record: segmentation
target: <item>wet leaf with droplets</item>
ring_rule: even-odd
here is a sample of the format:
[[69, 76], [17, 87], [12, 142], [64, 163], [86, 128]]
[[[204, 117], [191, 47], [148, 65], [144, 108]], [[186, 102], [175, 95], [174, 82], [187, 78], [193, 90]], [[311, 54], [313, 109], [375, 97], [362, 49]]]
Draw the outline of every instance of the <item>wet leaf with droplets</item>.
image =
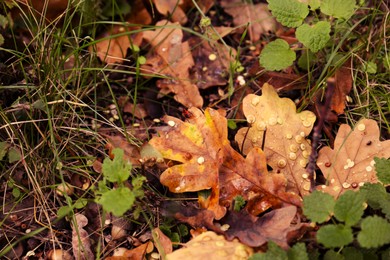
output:
[[296, 107], [292, 100], [285, 98], [280, 98], [272, 86], [264, 83], [262, 96], [259, 96], [251, 94], [246, 96], [243, 101], [243, 110], [250, 126], [240, 129], [235, 138], [245, 155], [254, 147], [262, 147], [264, 135], [265, 136], [264, 149], [267, 159], [267, 163], [273, 168], [274, 172], [283, 174], [288, 180], [287, 190], [303, 195], [308, 194], [310, 187], [310, 182], [305, 169], [311, 152], [311, 146], [306, 138], [311, 131], [316, 118], [313, 112], [308, 111], [296, 112]]
[[378, 179], [376, 174], [374, 157], [381, 157], [386, 158], [390, 157], [390, 140], [382, 141], [379, 140], [379, 129], [376, 121], [368, 119], [361, 119], [355, 126], [353, 130], [346, 124], [341, 125], [335, 140], [334, 148], [326, 147], [322, 148], [319, 152], [317, 163], [327, 181], [325, 185], [318, 186], [317, 189], [321, 190], [330, 194], [337, 198], [341, 194], [347, 190], [357, 190], [367, 182], [372, 183], [377, 183]]

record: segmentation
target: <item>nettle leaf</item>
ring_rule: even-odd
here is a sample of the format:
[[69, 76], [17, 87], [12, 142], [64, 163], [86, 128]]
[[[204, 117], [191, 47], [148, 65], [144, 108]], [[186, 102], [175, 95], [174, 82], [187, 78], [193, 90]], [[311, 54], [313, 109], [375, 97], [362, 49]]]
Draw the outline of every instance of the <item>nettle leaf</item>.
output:
[[124, 152], [122, 149], [116, 148], [111, 152], [114, 154], [114, 159], [112, 160], [109, 158], [105, 158], [102, 165], [102, 172], [104, 176], [108, 181], [113, 182], [121, 183], [125, 181], [129, 178], [132, 166], [130, 162], [124, 159]]
[[335, 250], [328, 250], [324, 255], [323, 260], [345, 260], [344, 256], [339, 253], [334, 251]]
[[361, 226], [361, 230], [357, 237], [357, 239], [360, 245], [365, 248], [374, 248], [382, 246], [386, 244], [390, 243], [390, 223], [385, 219], [378, 216], [369, 216], [362, 221]]
[[311, 10], [315, 10], [319, 8], [320, 8], [321, 0], [308, 0], [308, 4]]
[[347, 20], [354, 14], [356, 5], [356, 0], [342, 0], [344, 1], [336, 0], [322, 0], [320, 6], [321, 12], [327, 15], [332, 16], [336, 18]]
[[334, 224], [331, 224], [323, 226], [317, 231], [316, 237], [318, 242], [323, 244], [325, 247], [330, 248], [341, 247], [347, 245], [353, 241], [353, 236], [352, 229], [341, 224], [333, 225]]
[[273, 15], [282, 25], [293, 28], [297, 27], [302, 24], [303, 20], [306, 18], [309, 13], [309, 9], [307, 4], [294, 0], [267, 0], [268, 4], [268, 7], [271, 11]]
[[375, 162], [373, 157], [382, 157], [386, 158], [390, 157], [390, 140], [382, 141], [379, 140], [379, 128], [376, 121], [368, 119], [363, 119], [356, 123], [355, 127], [352, 131], [349, 125], [341, 124], [334, 143], [334, 149], [327, 147], [322, 148], [319, 152], [317, 163], [327, 181], [326, 185], [322, 185], [316, 188], [332, 195], [337, 198], [341, 194], [347, 190], [357, 190], [367, 182], [375, 183], [378, 182], [376, 171], [374, 168]]
[[321, 21], [316, 24], [312, 26], [308, 25], [309, 24], [304, 24], [300, 26], [296, 29], [296, 36], [299, 41], [303, 43], [304, 46], [308, 48], [313, 52], [315, 53], [324, 48], [327, 42], [329, 41], [330, 37], [331, 26], [329, 22], [325, 21]]
[[258, 253], [254, 254], [251, 258], [248, 259], [252, 260], [271, 260], [275, 259], [282, 260], [289, 260], [287, 253], [273, 241], [269, 241], [268, 244], [268, 248], [266, 252], [264, 253]]
[[104, 210], [108, 212], [112, 212], [115, 216], [121, 216], [128, 210], [132, 207], [135, 201], [135, 197], [133, 193], [129, 188], [125, 187], [119, 187], [121, 188], [114, 189], [106, 192], [102, 194], [100, 198], [96, 201], [102, 205]]
[[361, 218], [363, 214], [364, 210], [364, 196], [360, 192], [356, 192], [349, 190], [342, 194], [338, 199], [335, 205], [334, 210], [334, 216], [340, 221], [344, 221], [346, 226], [351, 226], [357, 223]]
[[303, 212], [312, 222], [322, 223], [328, 220], [333, 213], [335, 202], [334, 198], [329, 194], [318, 191], [315, 191], [309, 195], [304, 197], [303, 202]]
[[274, 70], [281, 70], [286, 68], [292, 65], [296, 58], [296, 53], [292, 50], [291, 50], [289, 45], [286, 41], [279, 39], [274, 41], [267, 44], [262, 51], [260, 55], [260, 63], [265, 69], [273, 71]]
[[310, 189], [310, 182], [305, 168], [307, 164], [311, 151], [311, 146], [306, 138], [311, 131], [316, 118], [313, 112], [308, 111], [296, 112], [296, 107], [293, 101], [287, 98], [280, 98], [274, 88], [268, 84], [264, 84], [262, 88], [262, 96], [251, 94], [247, 95], [243, 100], [243, 112], [250, 126], [242, 128], [236, 134], [235, 139], [241, 148], [243, 148], [242, 152], [247, 155], [253, 147], [261, 148], [263, 144], [264, 133], [266, 132], [264, 144], [264, 150], [268, 164], [280, 175], [284, 175], [288, 179], [287, 190], [301, 195], [308, 194]]
[[374, 159], [375, 163], [375, 169], [377, 172], [377, 176], [380, 182], [381, 182], [385, 185], [390, 185], [390, 160], [388, 159], [375, 157]]
[[354, 247], [347, 247], [342, 250], [342, 254], [345, 258], [347, 260], [364, 260], [364, 257], [362, 252], [356, 248]]

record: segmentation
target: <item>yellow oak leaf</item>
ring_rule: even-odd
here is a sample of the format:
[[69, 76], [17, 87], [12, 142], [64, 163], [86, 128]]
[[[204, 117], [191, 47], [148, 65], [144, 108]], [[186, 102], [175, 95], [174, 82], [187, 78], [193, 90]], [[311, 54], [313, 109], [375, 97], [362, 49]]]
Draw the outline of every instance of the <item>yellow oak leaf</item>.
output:
[[262, 147], [264, 144], [264, 151], [266, 155], [268, 165], [270, 165], [275, 173], [283, 174], [288, 179], [287, 191], [294, 192], [302, 196], [309, 193], [310, 187], [310, 182], [305, 169], [311, 152], [311, 146], [309, 142], [306, 138], [311, 131], [316, 118], [313, 112], [308, 111], [296, 112], [296, 107], [292, 100], [285, 98], [280, 98], [272, 86], [266, 83], [262, 88], [262, 96], [251, 94], [247, 95], [243, 100], [243, 111], [250, 127], [241, 128], [236, 134], [235, 139], [241, 147], [244, 154], [246, 154], [255, 147]]
[[351, 127], [346, 124], [342, 124], [339, 129], [334, 144], [334, 149], [327, 147], [323, 147], [319, 152], [317, 163], [327, 181], [326, 185], [319, 186], [316, 188], [332, 195], [336, 198], [347, 190], [357, 190], [366, 182], [374, 183], [378, 182], [374, 165], [375, 164], [374, 157], [386, 158], [390, 158], [390, 140], [382, 141], [379, 140], [380, 133], [376, 121], [368, 119], [363, 119], [356, 123], [355, 128], [351, 131]]

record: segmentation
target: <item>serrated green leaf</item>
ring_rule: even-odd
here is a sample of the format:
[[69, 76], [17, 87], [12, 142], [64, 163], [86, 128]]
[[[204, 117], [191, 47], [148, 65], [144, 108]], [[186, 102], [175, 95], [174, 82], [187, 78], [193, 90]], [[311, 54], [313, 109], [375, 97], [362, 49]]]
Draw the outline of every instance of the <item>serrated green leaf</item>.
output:
[[288, 260], [288, 258], [287, 253], [274, 242], [273, 241], [269, 241], [268, 244], [268, 250], [264, 253], [257, 253], [253, 255], [248, 259], [251, 260], [276, 260], [274, 259], [281, 260]]
[[303, 43], [304, 46], [308, 48], [313, 52], [315, 53], [324, 48], [327, 42], [329, 41], [330, 37], [331, 26], [329, 22], [325, 21], [321, 21], [316, 24], [312, 26], [308, 25], [309, 24], [304, 24], [298, 27], [296, 31], [296, 36], [299, 41]]
[[323, 226], [317, 231], [316, 237], [318, 242], [323, 244], [325, 247], [330, 248], [341, 247], [347, 245], [353, 241], [353, 236], [352, 229], [341, 224], [333, 225], [334, 224], [331, 224]]
[[112, 212], [113, 215], [117, 216], [121, 216], [128, 210], [132, 207], [135, 201], [135, 197], [133, 193], [129, 188], [125, 187], [120, 187], [120, 188], [108, 191], [108, 192], [103, 193], [101, 197], [97, 200], [98, 203], [102, 205], [104, 210], [108, 212]]
[[361, 226], [361, 230], [357, 237], [357, 239], [360, 245], [365, 248], [372, 248], [379, 247], [386, 244], [390, 243], [390, 223], [385, 219], [378, 216], [369, 216], [362, 221]]
[[8, 159], [9, 163], [13, 163], [17, 161], [21, 160], [22, 157], [20, 152], [18, 148], [14, 147], [11, 147], [8, 151]]
[[361, 192], [364, 196], [369, 206], [375, 210], [381, 209], [384, 214], [385, 214], [387, 219], [390, 219], [390, 194], [387, 193], [385, 188], [382, 184], [378, 183], [372, 184], [374, 183], [365, 183], [360, 189], [360, 194]]
[[377, 176], [380, 182], [381, 182], [385, 185], [390, 185], [390, 160], [388, 159], [375, 157], [374, 159], [375, 163], [375, 169], [377, 173]]
[[102, 172], [104, 176], [108, 181], [113, 182], [121, 183], [128, 179], [130, 175], [130, 173], [132, 166], [130, 162], [125, 160], [124, 157], [124, 152], [122, 149], [116, 148], [111, 152], [114, 154], [114, 159], [112, 160], [109, 158], [105, 158], [103, 162], [102, 168]]
[[10, 147], [9, 143], [5, 142], [0, 142], [0, 160], [3, 160], [8, 151], [9, 146]]
[[334, 216], [340, 221], [345, 222], [346, 226], [351, 226], [357, 223], [361, 218], [363, 214], [364, 210], [364, 196], [359, 192], [355, 192], [351, 190], [348, 190], [339, 197], [335, 205], [334, 210]]
[[289, 44], [285, 41], [280, 39], [274, 40], [276, 41], [271, 42], [265, 46], [260, 55], [260, 63], [265, 69], [270, 70], [281, 70], [291, 66], [296, 58], [295, 51], [291, 50]]
[[322, 0], [321, 3], [320, 8], [321, 12], [327, 15], [332, 16], [336, 18], [347, 20], [348, 19], [354, 14], [356, 5], [356, 0], [342, 0], [344, 1], [336, 0]]
[[285, 26], [295, 28], [302, 24], [303, 20], [306, 18], [309, 13], [309, 9], [307, 4], [299, 2], [296, 0], [267, 0], [268, 4], [268, 8], [271, 10], [272, 14], [279, 22]]
[[342, 255], [344, 256], [345, 260], [364, 260], [363, 253], [357, 249], [353, 247], [347, 247], [342, 250]]
[[313, 65], [316, 57], [315, 57], [314, 53], [307, 49], [305, 49], [302, 54], [299, 58], [297, 62], [297, 63], [299, 67], [300, 68], [308, 72]]
[[334, 209], [335, 202], [333, 197], [329, 194], [318, 191], [315, 191], [309, 195], [304, 197], [303, 202], [303, 212], [310, 220], [314, 222], [321, 223], [327, 221], [332, 214]]
[[309, 258], [307, 252], [306, 247], [304, 243], [298, 243], [296, 244], [288, 250], [287, 254], [289, 260], [309, 260]]
[[338, 253], [333, 250], [328, 250], [325, 254], [323, 260], [343, 260], [345, 259], [344, 256]]

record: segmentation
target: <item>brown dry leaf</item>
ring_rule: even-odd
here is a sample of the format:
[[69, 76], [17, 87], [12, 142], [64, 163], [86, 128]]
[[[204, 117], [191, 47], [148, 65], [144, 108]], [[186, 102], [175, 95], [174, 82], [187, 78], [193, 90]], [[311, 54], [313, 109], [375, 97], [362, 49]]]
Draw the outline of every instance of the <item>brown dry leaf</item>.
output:
[[337, 115], [343, 114], [344, 112], [346, 100], [346, 96], [350, 93], [353, 83], [352, 76], [351, 61], [350, 59], [344, 63], [344, 65], [339, 68], [335, 73], [335, 91], [333, 95], [332, 94], [331, 106], [331, 110], [335, 111]]
[[154, 242], [155, 246], [158, 250], [160, 255], [163, 256], [172, 252], [173, 251], [172, 246], [172, 242], [169, 237], [168, 237], [158, 228], [153, 229], [153, 231], [155, 235], [155, 240]]
[[[135, 32], [135, 30], [140, 29], [140, 25], [144, 25], [149, 24], [153, 21], [149, 13], [146, 9], [144, 5], [142, 0], [136, 0], [132, 5], [132, 10], [128, 19], [127, 18], [127, 23], [132, 25], [128, 27], [122, 26], [114, 26], [110, 31], [105, 33], [98, 38], [104, 39], [96, 44], [96, 52], [98, 57], [104, 62], [110, 64], [117, 63], [121, 64], [124, 60], [128, 48], [130, 48], [135, 45], [139, 47], [141, 45], [143, 34], [142, 36], [142, 32]], [[89, 49], [92, 51], [92, 48]]]
[[[221, 86], [226, 85], [227, 81], [227, 77], [230, 64], [231, 63], [235, 62], [236, 51], [232, 48], [227, 48], [224, 45], [213, 41], [211, 45], [209, 41], [203, 41], [201, 45], [196, 48], [192, 50], [193, 57], [195, 61], [195, 65], [193, 69], [193, 77], [196, 81], [199, 88], [201, 89], [205, 89], [212, 86]], [[190, 45], [195, 46], [199, 44], [199, 39], [193, 37], [189, 39]], [[211, 53], [217, 56], [217, 59], [213, 60], [208, 59]]]
[[141, 157], [140, 153], [140, 149], [137, 145], [129, 143], [127, 140], [124, 136], [120, 135], [111, 136], [109, 135], [101, 134], [103, 135], [107, 138], [108, 142], [106, 145], [106, 147], [109, 151], [110, 158], [113, 159], [113, 157], [112, 150], [115, 148], [119, 148], [123, 150], [124, 150], [124, 159], [126, 159], [130, 161], [133, 166], [137, 166], [141, 165], [139, 160]]
[[142, 67], [145, 73], [158, 73], [167, 76], [168, 78], [159, 80], [156, 85], [161, 89], [160, 94], [167, 94], [171, 92], [175, 94], [174, 99], [187, 107], [202, 107], [203, 103], [203, 100], [196, 85], [189, 81], [189, 69], [194, 66], [194, 61], [191, 54], [190, 47], [188, 42], [182, 42], [183, 37], [183, 33], [178, 24], [163, 20], [158, 22], [156, 26], [162, 26], [154, 31], [148, 31], [144, 32], [144, 37], [152, 46], [154, 50], [147, 58], [146, 62]]
[[264, 148], [268, 164], [273, 168], [274, 172], [283, 174], [288, 179], [287, 190], [302, 195], [307, 194], [310, 188], [310, 183], [305, 169], [311, 152], [311, 146], [306, 138], [312, 130], [316, 117], [311, 111], [296, 112], [296, 107], [292, 100], [285, 98], [280, 98], [272, 86], [268, 84], [264, 84], [262, 90], [262, 96], [258, 96], [253, 94], [247, 95], [243, 100], [243, 111], [247, 120], [251, 127], [241, 128], [237, 133], [235, 139], [243, 149], [243, 153], [246, 154], [254, 147], [262, 147], [264, 134], [265, 135]]
[[[276, 20], [272, 16], [267, 7], [269, 5], [262, 3], [256, 4], [252, 4], [244, 2], [240, 0], [225, 0], [221, 2], [221, 5], [224, 9], [226, 13], [230, 14], [233, 18], [234, 24], [237, 26], [245, 27], [249, 23], [248, 31], [251, 41], [255, 42], [259, 40], [261, 35], [262, 34], [274, 31], [276, 26]], [[241, 28], [241, 32], [243, 32], [245, 28]]]
[[317, 163], [327, 181], [327, 185], [318, 186], [317, 189], [331, 194], [336, 198], [347, 190], [356, 190], [366, 182], [374, 183], [378, 182], [374, 165], [374, 157], [386, 158], [390, 158], [390, 140], [380, 142], [379, 138], [380, 133], [376, 121], [368, 119], [361, 119], [355, 126], [353, 130], [346, 124], [342, 124], [339, 129], [334, 144], [334, 149], [327, 147], [322, 148], [319, 152]]
[[165, 16], [171, 15], [170, 19], [174, 22], [178, 22], [183, 25], [183, 24], [187, 23], [188, 20], [186, 15], [181, 6], [183, 4], [183, 0], [153, 0], [154, 4], [155, 4], [156, 8], [160, 14], [167, 15]]
[[227, 241], [222, 235], [218, 235], [211, 231], [207, 231], [187, 242], [182, 248], [177, 250], [172, 253], [167, 255], [167, 260], [180, 260], [184, 259], [189, 260], [202, 260], [206, 259], [221, 260], [233, 259], [237, 260], [241, 259], [244, 260], [249, 258], [253, 254], [253, 250], [249, 247], [242, 244], [236, 240], [231, 241]]
[[[145, 255], [152, 252], [154, 248], [153, 244], [152, 242], [148, 242], [130, 250], [124, 250], [118, 254], [114, 256], [104, 258], [107, 260], [123, 260], [128, 259], [137, 260], [141, 260], [145, 259]], [[90, 258], [93, 259], [95, 258]]]
[[271, 212], [267, 213], [261, 217], [256, 217], [252, 215], [245, 213], [245, 211], [241, 212], [237, 212], [233, 211], [229, 212], [224, 220], [230, 227], [225, 233], [226, 237], [230, 240], [237, 237], [242, 243], [251, 247], [257, 247], [262, 245], [271, 240], [278, 244], [280, 246], [286, 249], [288, 248], [287, 239], [288, 233], [297, 229], [302, 225], [298, 224], [293, 225], [291, 224], [294, 219], [298, 209], [294, 206], [289, 206], [283, 208], [272, 210]]
[[75, 219], [76, 225], [72, 225], [72, 242], [73, 254], [76, 260], [81, 259], [94, 259], [94, 255], [91, 249], [91, 243], [90, 241], [88, 232], [84, 229], [83, 228], [88, 224], [88, 220], [84, 215], [80, 214], [76, 214]]

